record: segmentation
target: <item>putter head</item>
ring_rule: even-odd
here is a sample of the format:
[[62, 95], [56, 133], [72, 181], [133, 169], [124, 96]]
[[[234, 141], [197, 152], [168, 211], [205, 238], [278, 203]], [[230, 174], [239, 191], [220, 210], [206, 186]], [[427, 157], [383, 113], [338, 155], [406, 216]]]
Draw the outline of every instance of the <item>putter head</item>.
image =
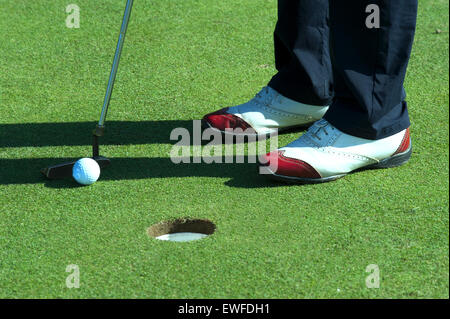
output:
[[[71, 161], [73, 162], [68, 162], [48, 167], [41, 170], [42, 173], [49, 179], [61, 179], [68, 178], [72, 176], [72, 169], [76, 161]], [[97, 156], [92, 158], [99, 164], [100, 168], [103, 168], [109, 165], [110, 165], [110, 160], [108, 158], [101, 156]]]

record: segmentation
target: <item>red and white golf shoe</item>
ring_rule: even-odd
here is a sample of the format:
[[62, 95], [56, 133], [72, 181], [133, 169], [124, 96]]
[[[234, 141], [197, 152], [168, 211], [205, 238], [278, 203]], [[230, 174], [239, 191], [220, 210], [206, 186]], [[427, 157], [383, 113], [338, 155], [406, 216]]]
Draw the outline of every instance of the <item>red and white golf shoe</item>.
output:
[[304, 135], [286, 146], [270, 153], [266, 154], [260, 164], [263, 172], [276, 179], [290, 182], [305, 183], [315, 183], [331, 181], [342, 177], [351, 172], [356, 170], [376, 168], [388, 168], [402, 165], [408, 161], [412, 152], [410, 133], [409, 128], [389, 137], [378, 140], [370, 140], [356, 137], [343, 133], [325, 120], [321, 119], [312, 125]]
[[205, 126], [224, 133], [238, 134], [245, 130], [245, 135], [267, 135], [274, 133], [278, 130], [283, 130], [299, 126], [304, 126], [313, 122], [323, 117], [329, 106], [317, 106], [300, 103], [285, 97], [270, 87], [266, 86], [251, 100], [244, 104], [232, 107], [227, 107], [213, 113], [208, 114], [203, 117], [203, 122]]

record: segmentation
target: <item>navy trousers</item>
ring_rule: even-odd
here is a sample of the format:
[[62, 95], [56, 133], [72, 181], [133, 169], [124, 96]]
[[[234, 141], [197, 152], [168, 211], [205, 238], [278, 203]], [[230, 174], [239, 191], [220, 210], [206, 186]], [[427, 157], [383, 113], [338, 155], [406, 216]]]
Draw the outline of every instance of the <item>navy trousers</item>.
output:
[[[278, 0], [278, 20], [274, 34], [276, 68], [279, 72], [269, 81], [270, 86], [285, 96], [303, 103], [315, 105], [331, 105], [324, 118], [340, 130], [348, 134], [368, 139], [380, 139], [402, 131], [410, 126], [406, 100], [406, 94], [403, 85], [415, 33], [418, 0]], [[372, 9], [374, 4], [379, 10]]]

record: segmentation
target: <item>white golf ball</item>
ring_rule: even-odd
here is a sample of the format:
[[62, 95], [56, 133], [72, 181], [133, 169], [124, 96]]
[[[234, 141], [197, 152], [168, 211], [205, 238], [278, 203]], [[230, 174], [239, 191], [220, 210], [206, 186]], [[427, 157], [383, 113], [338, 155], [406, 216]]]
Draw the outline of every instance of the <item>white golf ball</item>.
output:
[[82, 158], [75, 163], [73, 167], [72, 174], [74, 179], [79, 183], [83, 185], [90, 185], [97, 181], [100, 175], [100, 168], [98, 164], [94, 159], [90, 158]]

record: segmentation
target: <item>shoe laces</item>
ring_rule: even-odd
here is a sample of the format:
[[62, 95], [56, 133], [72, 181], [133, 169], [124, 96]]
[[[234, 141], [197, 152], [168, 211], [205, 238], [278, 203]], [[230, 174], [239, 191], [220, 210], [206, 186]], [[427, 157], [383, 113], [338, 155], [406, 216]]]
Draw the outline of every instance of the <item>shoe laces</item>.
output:
[[274, 100], [276, 99], [278, 95], [276, 91], [267, 86], [261, 90], [261, 91], [256, 94], [254, 99], [261, 104], [266, 106], [270, 106], [273, 105]]
[[317, 121], [314, 125], [310, 127], [308, 131], [309, 135], [318, 140], [321, 141], [322, 139], [320, 136], [320, 132], [323, 131], [323, 132], [327, 137], [329, 134], [326, 128], [331, 128], [331, 130], [334, 130], [334, 127], [324, 119], [320, 119], [322, 120]]

